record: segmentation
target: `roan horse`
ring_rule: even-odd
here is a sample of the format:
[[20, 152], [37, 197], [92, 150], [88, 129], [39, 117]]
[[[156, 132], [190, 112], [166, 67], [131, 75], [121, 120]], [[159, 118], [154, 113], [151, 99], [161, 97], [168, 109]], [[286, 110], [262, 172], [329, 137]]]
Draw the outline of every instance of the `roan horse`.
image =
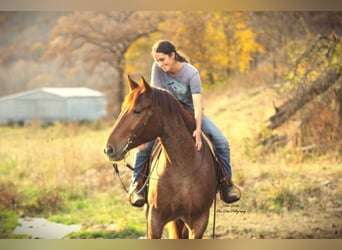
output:
[[[147, 239], [160, 238], [167, 223], [169, 238], [181, 238], [187, 235], [191, 239], [202, 238], [208, 224], [210, 208], [216, 195], [216, 170], [214, 161], [207, 143], [203, 140], [203, 146], [200, 152], [195, 149], [192, 133], [195, 128], [195, 121], [192, 115], [184, 109], [172, 94], [168, 91], [150, 86], [142, 77], [140, 85], [128, 77], [130, 92], [125, 98], [122, 109], [108, 138], [104, 151], [110, 161], [121, 161], [129, 150], [157, 138], [162, 142], [162, 152], [160, 158], [151, 163], [148, 189], [146, 218], [147, 216]], [[179, 225], [184, 225], [182, 234]]]

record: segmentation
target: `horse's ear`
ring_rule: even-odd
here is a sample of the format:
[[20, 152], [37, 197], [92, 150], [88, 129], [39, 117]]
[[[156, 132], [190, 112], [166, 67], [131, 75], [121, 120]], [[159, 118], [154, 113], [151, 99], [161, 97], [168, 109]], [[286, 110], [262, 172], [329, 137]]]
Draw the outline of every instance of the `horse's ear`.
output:
[[135, 89], [135, 88], [139, 87], [138, 83], [137, 83], [128, 75], [127, 74], [128, 78], [128, 81], [130, 89], [131, 90]]
[[151, 91], [151, 87], [146, 81], [142, 75], [141, 78], [141, 83], [144, 90], [144, 92], [148, 92]]

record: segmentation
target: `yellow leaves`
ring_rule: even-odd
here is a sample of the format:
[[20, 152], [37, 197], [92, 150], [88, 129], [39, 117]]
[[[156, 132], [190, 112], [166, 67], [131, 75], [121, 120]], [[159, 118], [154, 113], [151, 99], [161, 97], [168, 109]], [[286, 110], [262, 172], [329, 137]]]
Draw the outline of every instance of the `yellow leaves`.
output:
[[236, 12], [234, 13], [221, 13], [215, 15], [207, 24], [207, 37], [212, 41], [208, 43], [208, 50], [211, 54], [210, 58], [217, 64], [236, 72], [244, 74], [248, 72], [250, 64], [256, 54], [264, 52], [264, 48], [256, 41], [256, 37], [253, 31], [246, 24], [243, 13]]
[[125, 54], [125, 58], [126, 64], [125, 68], [126, 74], [137, 74], [141, 75], [145, 77], [145, 79], [149, 79], [151, 70], [151, 66], [153, 61], [151, 54], [151, 48], [153, 43], [160, 39], [152, 33], [149, 37], [143, 37], [141, 38], [131, 45]]
[[207, 52], [209, 53], [212, 63], [216, 64], [221, 65], [225, 68], [228, 64], [228, 48], [226, 44], [226, 37], [223, 31], [222, 27], [223, 26], [219, 27], [213, 22], [209, 22], [207, 23], [206, 32], [207, 40], [205, 44]]
[[252, 29], [249, 28], [246, 19], [245, 13], [241, 12], [189, 12], [174, 18], [172, 26], [168, 26], [169, 32], [172, 36], [172, 38], [191, 58], [191, 63], [195, 65], [200, 71], [204, 81], [221, 80], [227, 77], [227, 72], [243, 74], [247, 73], [254, 58], [258, 53], [263, 53], [264, 49], [256, 40], [256, 36]]
[[[251, 62], [257, 53], [262, 53], [264, 49], [260, 44], [256, 42], [256, 36], [250, 28], [245, 20], [245, 13], [241, 12], [217, 12], [185, 11], [168, 13], [168, 18], [157, 26], [163, 33], [157, 33], [157, 35], [146, 40], [148, 45], [146, 49], [148, 53], [145, 55], [145, 49], [133, 46], [126, 54], [129, 71], [136, 71], [141, 66], [136, 64], [134, 59], [137, 59], [136, 51], [143, 53], [142, 57], [146, 60], [146, 55], [151, 60], [150, 49], [155, 41], [161, 39], [169, 39], [175, 43], [179, 51], [186, 55], [192, 64], [199, 69], [204, 81], [220, 81], [227, 77], [227, 72], [233, 73], [237, 72], [243, 74], [248, 72]], [[140, 39], [139, 43], [144, 42]], [[138, 59], [139, 63], [142, 60]]]
[[[234, 37], [238, 62], [236, 66], [238, 71], [241, 73], [247, 73], [249, 66], [250, 62], [253, 60], [253, 56], [257, 53], [262, 53], [264, 50], [262, 46], [256, 42], [255, 37], [255, 36], [252, 30], [247, 28], [243, 28], [245, 29], [237, 29], [235, 33], [234, 32]], [[246, 27], [240, 23], [237, 27]]]
[[331, 64], [334, 65], [341, 65], [342, 59], [342, 41], [340, 40], [339, 44], [338, 42], [335, 48], [336, 53], [334, 55], [331, 60]]

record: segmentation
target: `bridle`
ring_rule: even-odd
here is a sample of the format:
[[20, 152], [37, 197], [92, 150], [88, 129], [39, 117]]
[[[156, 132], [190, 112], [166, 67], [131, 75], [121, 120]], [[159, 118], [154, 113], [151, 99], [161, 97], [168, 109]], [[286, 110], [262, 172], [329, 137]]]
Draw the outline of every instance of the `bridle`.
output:
[[153, 114], [152, 107], [150, 107], [150, 108], [145, 117], [145, 118], [142, 123], [141, 123], [135, 128], [133, 133], [132, 134], [128, 139], [127, 142], [122, 150], [122, 154], [125, 155], [127, 154], [130, 149], [130, 146], [138, 136], [140, 136], [144, 129], [148, 121]]
[[[135, 128], [133, 133], [132, 134], [128, 139], [122, 151], [122, 153], [124, 156], [124, 158], [125, 158], [130, 149], [130, 146], [139, 135], [143, 132], [144, 128], [147, 124], [148, 121], [153, 114], [152, 108], [151, 106], [147, 113], [145, 118], [142, 123], [141, 123]], [[122, 185], [127, 194], [128, 192], [120, 176], [118, 166], [116, 162], [112, 162], [115, 174], [118, 176]], [[134, 168], [131, 165], [126, 162], [125, 159], [124, 159], [127, 168], [131, 169], [133, 172]]]

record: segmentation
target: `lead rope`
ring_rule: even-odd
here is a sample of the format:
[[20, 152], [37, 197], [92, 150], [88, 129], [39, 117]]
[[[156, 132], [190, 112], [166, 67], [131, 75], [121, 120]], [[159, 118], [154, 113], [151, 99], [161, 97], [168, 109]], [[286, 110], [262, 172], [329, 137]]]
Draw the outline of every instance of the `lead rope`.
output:
[[212, 239], [215, 239], [215, 235], [216, 221], [216, 200], [217, 202], [216, 195], [216, 189], [215, 191], [214, 204], [214, 208], [213, 223], [213, 228]]
[[[215, 187], [214, 205], [213, 211], [214, 215], [213, 213], [213, 226], [212, 235], [212, 239], [215, 239], [216, 235], [215, 231], [216, 227], [216, 222], [217, 206], [217, 194], [220, 184], [219, 180], [217, 179], [217, 181], [218, 181], [216, 186]], [[218, 178], [219, 174], [220, 174], [220, 170], [218, 166], [216, 166], [216, 178]], [[213, 157], [215, 156], [213, 155], [212, 155]], [[216, 159], [213, 160], [216, 161]]]
[[[113, 163], [114, 172], [114, 176], [115, 174], [119, 179], [122, 186], [122, 187], [127, 194], [128, 192], [128, 191], [122, 180], [121, 176], [120, 175], [117, 163]], [[128, 167], [128, 164], [125, 165]]]
[[[128, 192], [128, 191], [126, 187], [123, 182], [119, 172], [118, 165], [117, 163], [113, 163], [112, 165], [114, 169], [114, 175], [116, 175], [119, 179], [122, 186], [122, 187], [127, 194]], [[133, 171], [134, 169], [130, 164], [125, 161], [123, 162], [125, 162], [125, 166], [131, 170]]]

